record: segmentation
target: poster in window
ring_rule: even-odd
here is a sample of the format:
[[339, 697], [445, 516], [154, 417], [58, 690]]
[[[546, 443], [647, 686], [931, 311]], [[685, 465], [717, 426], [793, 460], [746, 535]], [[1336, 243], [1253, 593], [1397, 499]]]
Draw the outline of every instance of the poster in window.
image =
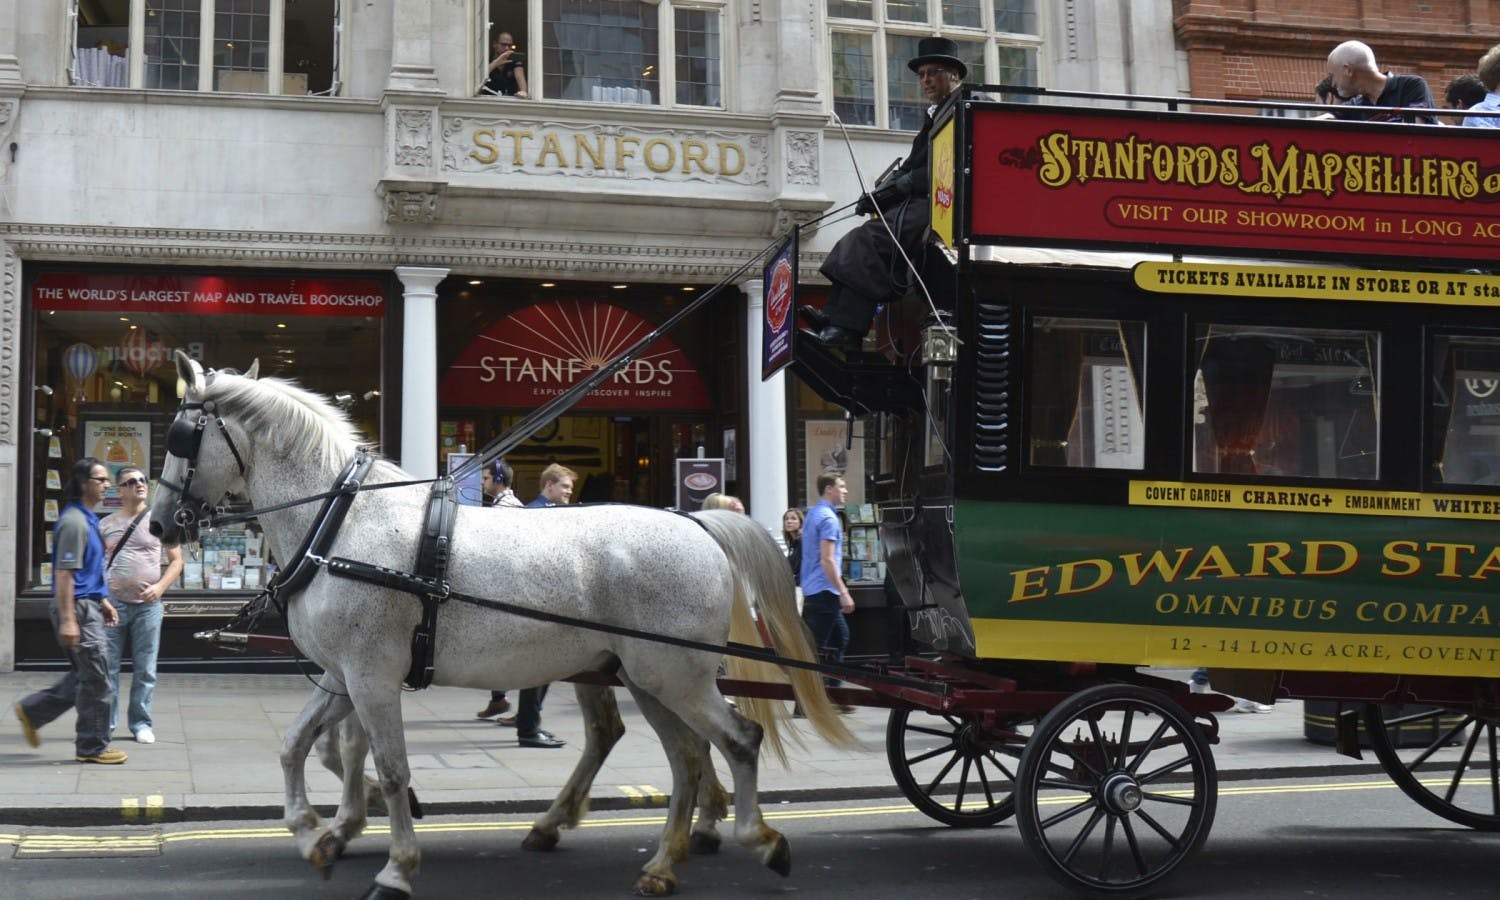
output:
[[101, 504], [102, 509], [119, 509], [122, 504], [114, 484], [121, 469], [128, 466], [139, 468], [150, 477], [151, 423], [147, 418], [115, 418], [105, 419], [84, 419], [82, 428], [83, 454], [95, 458], [105, 465], [112, 481]]
[[810, 420], [805, 422], [806, 474], [805, 506], [815, 504], [819, 498], [816, 484], [819, 474], [825, 471], [832, 471], [843, 475], [849, 489], [847, 503], [852, 504], [863, 502], [864, 470], [864, 455], [863, 438], [856, 433], [851, 443], [848, 439], [848, 422], [840, 420]]

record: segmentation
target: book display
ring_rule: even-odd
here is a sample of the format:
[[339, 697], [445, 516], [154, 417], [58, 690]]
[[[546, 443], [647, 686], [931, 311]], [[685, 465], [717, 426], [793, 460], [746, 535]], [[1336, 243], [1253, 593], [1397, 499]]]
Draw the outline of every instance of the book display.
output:
[[846, 580], [853, 583], [877, 583], [884, 580], [885, 566], [879, 532], [878, 512], [873, 504], [851, 504], [846, 505], [844, 512], [847, 525], [844, 543]]

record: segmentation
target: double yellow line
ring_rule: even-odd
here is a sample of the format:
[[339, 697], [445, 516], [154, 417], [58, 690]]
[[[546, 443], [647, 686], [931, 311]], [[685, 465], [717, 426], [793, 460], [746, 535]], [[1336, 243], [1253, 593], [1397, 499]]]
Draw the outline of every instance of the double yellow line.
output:
[[[18, 856], [39, 856], [51, 854], [158, 852], [165, 844], [236, 840], [286, 840], [289, 834], [284, 826], [271, 826], [189, 830], [166, 833], [111, 835], [33, 834], [0, 833], [0, 845], [16, 846]], [[763, 816], [770, 822], [909, 814], [915, 811], [911, 805], [901, 802], [889, 804], [825, 807], [801, 809], [763, 808]], [[1364, 782], [1270, 785], [1220, 786], [1219, 797], [1381, 790], [1395, 789], [1393, 782], [1385, 780]], [[437, 834], [530, 831], [530, 818], [523, 821], [460, 821], [441, 823], [416, 823], [415, 828], [418, 834]], [[666, 820], [664, 811], [585, 820], [579, 828], [598, 829], [659, 826]], [[666, 796], [650, 785], [619, 786], [621, 791], [644, 802], [662, 802]], [[1044, 798], [1045, 806], [1078, 802], [1075, 797]], [[374, 835], [390, 835], [388, 825], [371, 825], [364, 833]], [[1448, 778], [1422, 782], [1434, 786], [1448, 785]], [[1187, 791], [1163, 791], [1158, 793], [1179, 796]]]

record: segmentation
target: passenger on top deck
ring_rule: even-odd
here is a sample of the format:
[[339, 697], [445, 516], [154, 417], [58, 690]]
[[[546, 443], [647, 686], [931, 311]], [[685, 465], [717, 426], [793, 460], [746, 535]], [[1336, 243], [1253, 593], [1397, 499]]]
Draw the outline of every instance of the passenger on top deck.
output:
[[1393, 107], [1405, 109], [1433, 109], [1435, 104], [1425, 79], [1416, 75], [1397, 75], [1380, 71], [1371, 47], [1359, 41], [1347, 41], [1334, 48], [1327, 59], [1327, 74], [1332, 79], [1334, 91], [1344, 102], [1333, 109], [1333, 117], [1339, 119], [1437, 124], [1436, 118], [1428, 113], [1407, 117], [1385, 112], [1376, 112], [1359, 107]]

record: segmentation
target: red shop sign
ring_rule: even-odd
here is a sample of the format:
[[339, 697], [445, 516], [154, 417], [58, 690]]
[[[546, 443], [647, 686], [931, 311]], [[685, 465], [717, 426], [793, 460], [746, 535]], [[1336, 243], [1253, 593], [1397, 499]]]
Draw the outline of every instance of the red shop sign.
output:
[[386, 289], [380, 281], [368, 278], [312, 277], [115, 273], [45, 273], [38, 276], [30, 290], [34, 309], [124, 313], [170, 313], [195, 315], [240, 314], [287, 316], [328, 316], [383, 317], [386, 309]]
[[[621, 307], [594, 301], [560, 301], [535, 304], [521, 309], [490, 325], [465, 348], [442, 378], [438, 400], [444, 406], [535, 407], [560, 394], [597, 368], [610, 361], [654, 328], [640, 315]], [[580, 400], [576, 409], [647, 409], [708, 410], [708, 394], [700, 374], [674, 342], [662, 336], [616, 375]]]
[[972, 234], [981, 242], [1146, 247], [1161, 250], [1197, 248], [1248, 256], [1276, 251], [1346, 256], [1390, 255], [1431, 259], [1492, 261], [1500, 252], [1500, 133], [1486, 129], [1219, 116], [1148, 115], [1086, 109], [1048, 109], [976, 106], [973, 112], [973, 172], [969, 185]]

